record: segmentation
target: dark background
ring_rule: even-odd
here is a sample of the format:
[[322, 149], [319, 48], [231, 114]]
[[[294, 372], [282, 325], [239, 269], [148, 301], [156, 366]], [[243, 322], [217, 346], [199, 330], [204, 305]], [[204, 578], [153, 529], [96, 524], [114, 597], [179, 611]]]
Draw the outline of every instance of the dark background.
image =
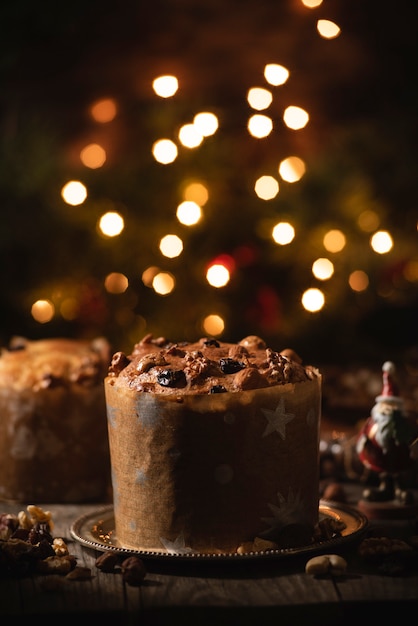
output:
[[[326, 0], [316, 9], [306, 9], [299, 0], [170, 0], [106, 2], [38, 2], [18, 0], [3, 2], [0, 11], [0, 205], [2, 218], [0, 228], [0, 342], [5, 346], [12, 335], [90, 337], [104, 333], [116, 348], [127, 350], [148, 331], [177, 340], [203, 337], [201, 319], [213, 310], [225, 319], [224, 340], [238, 340], [247, 334], [261, 334], [274, 348], [294, 347], [306, 360], [317, 363], [379, 363], [387, 359], [401, 360], [415, 367], [418, 362], [418, 276], [404, 271], [418, 262], [417, 231], [417, 27], [414, 4], [405, 0], [393, 4], [360, 0]], [[197, 150], [183, 150], [172, 166], [159, 166], [151, 156], [151, 143], [163, 136], [174, 137], [177, 129], [202, 109], [215, 111], [221, 121], [218, 133]], [[290, 68], [289, 82], [273, 90], [274, 133], [265, 140], [250, 139], [245, 126], [250, 113], [245, 94], [251, 86], [264, 86], [263, 67], [273, 61]], [[298, 184], [281, 183], [278, 198], [267, 202], [256, 199], [252, 184], [262, 172], [277, 176], [277, 163], [291, 153], [305, 160], [308, 171]], [[180, 227], [175, 217], [182, 182], [189, 178], [205, 180], [211, 194], [202, 223], [193, 228]], [[310, 273], [313, 259], [325, 255], [318, 242], [326, 228], [340, 228], [347, 236], [347, 248], [332, 257], [336, 270], [332, 280], [319, 284]], [[386, 255], [375, 255], [357, 225], [357, 217], [363, 210], [373, 210], [394, 239], [394, 248]], [[237, 267], [227, 287], [218, 290], [208, 286], [203, 274], [208, 263], [223, 253], [235, 259]], [[173, 273], [178, 283], [173, 294], [160, 297], [142, 283], [142, 271], [153, 264]], [[121, 237], [102, 239], [95, 228], [98, 218], [109, 205], [123, 213], [126, 225]], [[285, 217], [296, 224], [297, 235], [290, 246], [278, 247], [266, 234], [266, 227]], [[289, 131], [281, 120], [281, 110], [289, 104], [297, 104], [310, 112], [310, 124], [303, 131]], [[88, 113], [92, 103], [109, 96], [118, 103], [118, 115], [111, 124], [97, 125]], [[106, 145], [107, 162], [99, 171], [85, 168], [77, 155], [91, 141]], [[82, 180], [90, 193], [82, 207], [68, 207], [60, 196], [62, 186], [70, 179]], [[154, 96], [151, 81], [160, 74], [176, 74], [181, 87], [174, 98], [164, 101]], [[185, 242], [184, 252], [178, 259], [163, 259], [158, 249], [159, 238], [168, 232], [177, 232]], [[322, 288], [326, 296], [325, 308], [317, 314], [306, 313], [299, 302], [302, 292], [312, 285]], [[57, 304], [57, 315], [45, 325], [32, 319], [31, 303], [45, 297]], [[114, 270], [129, 277], [129, 289], [118, 297], [104, 291], [104, 277]], [[315, 24], [319, 17], [336, 21], [342, 34], [332, 41], [319, 37]], [[59, 315], [59, 303], [67, 292], [78, 298], [78, 316], [69, 322]], [[367, 291], [355, 294], [348, 286], [347, 277], [356, 268], [367, 272], [370, 282]]]

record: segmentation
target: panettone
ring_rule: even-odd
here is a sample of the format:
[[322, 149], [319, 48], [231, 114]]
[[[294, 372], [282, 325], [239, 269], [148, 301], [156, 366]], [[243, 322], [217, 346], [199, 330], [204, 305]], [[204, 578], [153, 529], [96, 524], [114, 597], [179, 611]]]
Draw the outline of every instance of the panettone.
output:
[[35, 502], [79, 502], [102, 501], [110, 497], [110, 467], [103, 380], [110, 362], [110, 346], [104, 338], [88, 341], [59, 338], [36, 340], [14, 337], [8, 348], [2, 350], [0, 357], [0, 499]]
[[264, 545], [284, 547], [309, 543], [318, 520], [319, 500], [319, 437], [321, 390], [321, 374], [313, 367], [305, 367], [292, 351], [277, 352], [267, 347], [262, 339], [252, 336], [234, 344], [205, 338], [195, 343], [174, 343], [148, 336], [134, 346], [131, 356], [115, 352], [105, 383], [113, 488], [115, 531], [118, 542], [125, 548], [164, 553], [232, 553], [253, 545], [256, 539]]

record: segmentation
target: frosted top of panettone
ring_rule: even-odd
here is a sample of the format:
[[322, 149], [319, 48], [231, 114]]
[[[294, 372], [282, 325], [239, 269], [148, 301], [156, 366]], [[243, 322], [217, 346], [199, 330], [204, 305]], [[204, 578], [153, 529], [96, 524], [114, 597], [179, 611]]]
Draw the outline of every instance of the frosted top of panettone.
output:
[[134, 346], [132, 353], [128, 357], [122, 352], [115, 352], [108, 373], [108, 382], [138, 391], [159, 394], [206, 394], [243, 391], [311, 380], [319, 375], [318, 371], [310, 366], [304, 366], [296, 353], [289, 349], [278, 352], [266, 346], [265, 341], [256, 336], [249, 336], [236, 343], [229, 343], [206, 337], [192, 343], [188, 342], [174, 343], [163, 337], [155, 338], [149, 334]]
[[70, 384], [76, 384], [85, 386], [101, 385], [110, 361], [110, 346], [105, 338], [99, 337], [91, 341], [61, 338], [52, 338], [36, 340], [30, 340], [20, 337], [15, 337], [11, 340], [9, 348], [2, 349], [0, 356], [0, 387], [14, 389], [30, 389], [34, 391]]

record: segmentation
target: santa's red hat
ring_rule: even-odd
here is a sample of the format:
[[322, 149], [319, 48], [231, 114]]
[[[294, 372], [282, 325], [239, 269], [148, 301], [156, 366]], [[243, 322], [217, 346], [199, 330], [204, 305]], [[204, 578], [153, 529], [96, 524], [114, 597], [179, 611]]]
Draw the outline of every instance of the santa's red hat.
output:
[[383, 364], [382, 369], [383, 386], [381, 394], [375, 398], [377, 402], [384, 401], [398, 403], [402, 403], [402, 399], [399, 394], [399, 390], [397, 384], [395, 380], [395, 366], [392, 362], [388, 361]]

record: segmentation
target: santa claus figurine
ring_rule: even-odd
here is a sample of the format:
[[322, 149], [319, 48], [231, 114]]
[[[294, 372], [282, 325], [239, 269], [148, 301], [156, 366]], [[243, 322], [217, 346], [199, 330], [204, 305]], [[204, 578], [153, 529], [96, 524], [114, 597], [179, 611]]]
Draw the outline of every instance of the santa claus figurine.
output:
[[376, 402], [371, 411], [370, 417], [366, 420], [359, 433], [356, 445], [356, 449], [360, 460], [366, 468], [376, 472], [379, 476], [380, 483], [378, 487], [366, 489], [363, 493], [364, 500], [376, 502], [395, 500], [402, 504], [413, 504], [413, 496], [411, 492], [403, 489], [400, 480], [403, 474], [412, 468], [413, 462], [410, 445], [416, 436], [416, 427], [408, 418], [404, 409], [403, 400], [400, 396], [394, 379], [395, 369], [394, 364], [388, 361], [382, 365], [383, 383], [382, 394], [376, 397]]

